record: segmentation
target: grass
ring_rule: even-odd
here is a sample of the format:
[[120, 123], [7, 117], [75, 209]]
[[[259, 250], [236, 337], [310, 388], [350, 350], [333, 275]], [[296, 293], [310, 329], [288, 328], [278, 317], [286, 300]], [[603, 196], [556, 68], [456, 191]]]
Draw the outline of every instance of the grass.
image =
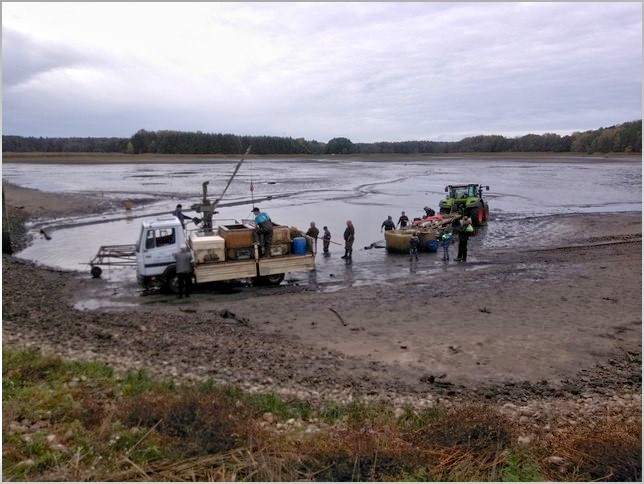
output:
[[[142, 370], [118, 374], [108, 366], [94, 362], [68, 361], [30, 349], [3, 348], [3, 475], [6, 480], [43, 481], [139, 481], [217, 480], [222, 481], [447, 481], [638, 480], [641, 475], [641, 415], [615, 416], [556, 435], [556, 439], [535, 439], [529, 445], [516, 443], [521, 430], [494, 407], [476, 404], [420, 409], [406, 407], [396, 410], [381, 402], [326, 403], [318, 405], [269, 393], [251, 394], [231, 386], [220, 386], [211, 381], [194, 384], [180, 384], [154, 379]], [[566, 464], [554, 467], [546, 463], [547, 456], [559, 455]]]

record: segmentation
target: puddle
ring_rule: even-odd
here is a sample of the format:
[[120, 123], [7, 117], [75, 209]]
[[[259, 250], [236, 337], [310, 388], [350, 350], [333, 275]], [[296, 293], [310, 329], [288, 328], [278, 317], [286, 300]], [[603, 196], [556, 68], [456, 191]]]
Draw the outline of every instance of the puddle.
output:
[[73, 307], [77, 310], [84, 311], [90, 311], [102, 309], [108, 309], [112, 311], [125, 310], [138, 306], [138, 304], [115, 301], [108, 298], [103, 299], [88, 299], [76, 302]]

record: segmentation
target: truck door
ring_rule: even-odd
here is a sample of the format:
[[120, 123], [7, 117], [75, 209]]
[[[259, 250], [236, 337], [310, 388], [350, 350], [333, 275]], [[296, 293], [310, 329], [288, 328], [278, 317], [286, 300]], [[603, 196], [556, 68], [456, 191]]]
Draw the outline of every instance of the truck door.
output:
[[177, 231], [176, 227], [144, 227], [141, 236], [139, 243], [139, 257], [137, 257], [139, 274], [146, 276], [151, 276], [163, 274], [168, 266], [175, 263], [173, 254], [178, 252], [179, 241], [177, 235]]

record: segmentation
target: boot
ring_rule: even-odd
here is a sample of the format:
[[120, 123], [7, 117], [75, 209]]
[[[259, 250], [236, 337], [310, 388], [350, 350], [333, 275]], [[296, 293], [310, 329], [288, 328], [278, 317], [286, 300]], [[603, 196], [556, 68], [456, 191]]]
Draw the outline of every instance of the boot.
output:
[[352, 250], [350, 250], [348, 251], [348, 255], [347, 259], [352, 259]]
[[347, 259], [348, 257], [348, 255], [349, 251], [345, 249], [345, 254], [342, 256], [340, 257], [343, 259]]

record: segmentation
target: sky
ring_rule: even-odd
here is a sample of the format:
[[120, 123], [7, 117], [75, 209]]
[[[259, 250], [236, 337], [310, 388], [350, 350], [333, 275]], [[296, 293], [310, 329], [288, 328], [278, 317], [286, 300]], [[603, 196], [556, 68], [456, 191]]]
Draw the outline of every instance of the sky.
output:
[[281, 136], [326, 142], [337, 136], [357, 142], [420, 140], [451, 141], [482, 134], [496, 134], [508, 137], [547, 133], [569, 134], [642, 119], [642, 2], [496, 2], [421, 2], [399, 3], [378, 2], [192, 3], [62, 3], [2, 2], [2, 134], [51, 137], [129, 137], [139, 130], [172, 130], [259, 136]]

